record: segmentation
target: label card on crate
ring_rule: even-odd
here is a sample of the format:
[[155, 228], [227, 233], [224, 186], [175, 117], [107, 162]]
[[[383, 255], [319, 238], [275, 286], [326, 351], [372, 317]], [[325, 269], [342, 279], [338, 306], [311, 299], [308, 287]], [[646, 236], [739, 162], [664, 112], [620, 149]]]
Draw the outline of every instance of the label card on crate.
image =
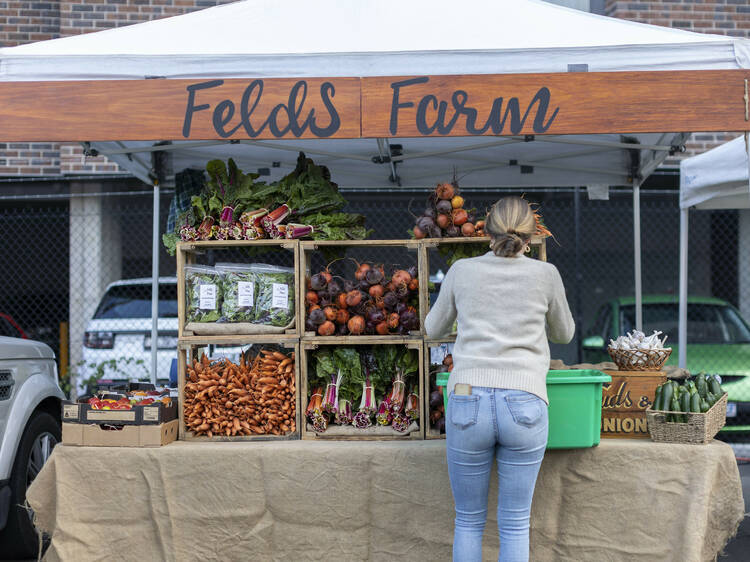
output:
[[199, 304], [199, 308], [205, 310], [214, 310], [217, 308], [216, 303], [216, 286], [212, 284], [200, 284]]
[[241, 281], [237, 283], [238, 287], [238, 305], [241, 307], [248, 307], [253, 306], [254, 302], [254, 283], [250, 282], [245, 282]]
[[284, 284], [279, 284], [273, 283], [272, 308], [276, 308], [289, 309], [289, 289], [288, 285]]
[[603, 383], [602, 388], [602, 403], [601, 436], [606, 437], [645, 438], [649, 437], [647, 426], [645, 411], [653, 402], [656, 388], [667, 379], [663, 372], [615, 371], [603, 371], [612, 377], [611, 383]]

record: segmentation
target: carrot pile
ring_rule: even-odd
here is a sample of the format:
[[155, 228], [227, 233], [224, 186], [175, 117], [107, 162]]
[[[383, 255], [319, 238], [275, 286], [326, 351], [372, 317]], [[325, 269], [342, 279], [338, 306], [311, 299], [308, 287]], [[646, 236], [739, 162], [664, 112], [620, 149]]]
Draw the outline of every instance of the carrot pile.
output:
[[246, 436], [260, 434], [282, 435], [296, 430], [295, 371], [295, 356], [293, 352], [287, 355], [277, 351], [261, 350], [255, 358], [246, 362], [243, 354], [238, 365], [226, 359], [212, 362], [205, 355], [188, 367], [184, 403], [184, 416], [186, 427], [196, 435]]

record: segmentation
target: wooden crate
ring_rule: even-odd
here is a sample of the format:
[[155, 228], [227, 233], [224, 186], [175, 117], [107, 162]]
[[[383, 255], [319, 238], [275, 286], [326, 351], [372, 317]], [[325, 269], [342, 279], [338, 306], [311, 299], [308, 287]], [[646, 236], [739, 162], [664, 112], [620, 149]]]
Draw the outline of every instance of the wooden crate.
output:
[[[424, 377], [424, 358], [422, 341], [418, 339], [393, 338], [386, 336], [353, 336], [349, 342], [343, 343], [338, 341], [342, 337], [320, 338], [314, 341], [303, 339], [300, 348], [300, 360], [301, 380], [299, 388], [300, 400], [301, 438], [305, 440], [347, 440], [351, 441], [406, 440], [424, 440], [424, 434], [423, 430], [425, 417], [424, 402], [421, 398], [424, 392], [422, 384]], [[323, 346], [329, 346], [334, 347], [343, 345], [351, 346], [358, 345], [404, 345], [410, 349], [417, 350], [419, 357], [419, 368], [418, 379], [420, 400], [419, 429], [405, 435], [368, 435], [364, 429], [361, 435], [334, 435], [318, 434], [308, 428], [304, 413], [308, 404], [308, 370], [313, 367], [310, 357], [311, 352]]]
[[435, 376], [431, 374], [431, 366], [430, 349], [445, 344], [450, 344], [455, 343], [455, 337], [448, 337], [446, 338], [441, 338], [425, 339], [424, 352], [424, 377], [422, 385], [424, 389], [423, 404], [425, 415], [425, 439], [445, 439], [445, 433], [442, 434], [433, 427], [430, 417], [430, 408], [429, 404], [431, 388], [431, 383]]
[[[257, 240], [222, 240], [181, 242], [177, 244], [176, 256], [178, 311], [178, 337], [182, 339], [196, 335], [185, 329], [186, 311], [186, 287], [184, 266], [196, 263], [196, 256], [211, 250], [223, 250], [254, 247], [276, 247], [293, 253], [292, 259], [295, 272], [295, 299], [299, 294], [300, 281], [299, 262], [299, 241], [283, 239], [261, 239]], [[266, 337], [275, 337], [281, 335], [286, 335], [290, 337], [299, 337], [301, 330], [301, 323], [298, 316], [295, 327], [278, 334], [257, 334]], [[235, 337], [226, 335], [202, 335], [197, 337], [208, 342], [212, 341], [225, 340], [229, 337]], [[263, 255], [256, 258], [248, 258], [247, 263], [263, 263]], [[246, 338], [255, 335], [237, 334], [237, 338]], [[295, 313], [298, 308], [295, 302]]]
[[[362, 261], [382, 263], [376, 259], [369, 257], [373, 248], [378, 248], [374, 251], [382, 253], [390, 249], [396, 249], [400, 248], [414, 254], [413, 264], [397, 264], [406, 268], [412, 265], [417, 265], [420, 288], [419, 293], [419, 301], [420, 329], [409, 334], [413, 338], [421, 338], [423, 331], [421, 310], [423, 305], [421, 286], [427, 283], [427, 278], [421, 266], [421, 241], [413, 239], [405, 239], [401, 240], [358, 240], [336, 241], [301, 241], [299, 254], [300, 262], [298, 267], [301, 279], [300, 290], [297, 300], [298, 305], [297, 316], [303, 339], [321, 338], [313, 332], [307, 332], [304, 327], [306, 314], [305, 297], [307, 283], [310, 273], [313, 258], [317, 252], [326, 249], [340, 249], [350, 258], [353, 253]], [[371, 336], [379, 339], [394, 337], [391, 335], [385, 336]], [[367, 336], [349, 336], [360, 340]], [[325, 339], [336, 338], [341, 336], [331, 336]]]
[[[191, 338], [178, 344], [179, 439], [189, 441], [203, 441], [207, 442], [226, 441], [262, 441], [295, 440], [300, 438], [300, 345], [298, 339], [282, 336], [277, 337], [261, 336], [242, 336], [242, 342], [236, 337], [226, 338]], [[246, 346], [250, 345], [263, 347], [268, 346], [272, 347], [277, 346], [287, 353], [292, 349], [295, 353], [295, 414], [296, 430], [284, 436], [268, 435], [236, 436], [196, 436], [185, 427], [184, 418], [184, 391], [187, 365], [197, 357], [198, 350], [209, 345], [217, 345]]]
[[[430, 291], [429, 287], [430, 267], [430, 254], [435, 251], [438, 246], [449, 244], [480, 244], [485, 246], [489, 252], [490, 236], [477, 237], [433, 238], [420, 240], [420, 273], [424, 279], [420, 278], [420, 326], [424, 326], [424, 320], [430, 308]], [[546, 238], [539, 236], [533, 236], [529, 245], [536, 250], [541, 261], [547, 261]]]
[[656, 388], [667, 380], [665, 372], [643, 371], [603, 371], [612, 377], [612, 383], [603, 383], [601, 433], [601, 438], [649, 438], [645, 410], [653, 403]]

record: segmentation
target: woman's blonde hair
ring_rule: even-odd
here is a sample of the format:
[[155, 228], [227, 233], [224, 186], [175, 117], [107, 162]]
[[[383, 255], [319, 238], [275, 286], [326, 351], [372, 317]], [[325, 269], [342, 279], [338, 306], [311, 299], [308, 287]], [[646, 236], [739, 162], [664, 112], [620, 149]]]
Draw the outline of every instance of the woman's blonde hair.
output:
[[509, 196], [500, 199], [492, 207], [487, 217], [485, 230], [492, 238], [490, 247], [497, 256], [506, 257], [512, 257], [517, 255], [536, 232], [536, 222], [531, 207], [525, 199], [517, 196]]

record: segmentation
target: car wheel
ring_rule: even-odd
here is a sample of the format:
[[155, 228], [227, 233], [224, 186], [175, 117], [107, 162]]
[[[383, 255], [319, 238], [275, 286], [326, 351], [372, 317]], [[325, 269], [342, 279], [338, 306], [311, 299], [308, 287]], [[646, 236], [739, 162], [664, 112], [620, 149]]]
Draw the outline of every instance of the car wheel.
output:
[[30, 419], [23, 433], [14, 462], [10, 481], [11, 497], [11, 504], [5, 529], [0, 534], [0, 559], [37, 558], [39, 546], [39, 536], [32, 523], [33, 510], [25, 508], [27, 489], [51, 454], [52, 450], [61, 440], [61, 428], [57, 420], [48, 412], [36, 412]]

